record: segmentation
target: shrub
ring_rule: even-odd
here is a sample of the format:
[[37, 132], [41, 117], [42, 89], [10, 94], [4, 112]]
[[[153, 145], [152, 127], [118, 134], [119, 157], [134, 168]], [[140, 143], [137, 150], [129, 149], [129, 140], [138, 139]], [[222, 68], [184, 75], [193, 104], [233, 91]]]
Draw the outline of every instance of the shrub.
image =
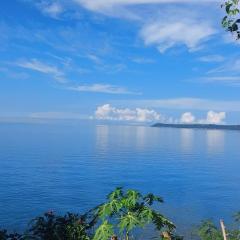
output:
[[170, 221], [164, 216], [155, 210], [154, 211], [153, 205], [156, 203], [163, 203], [163, 199], [159, 197], [152, 194], [142, 195], [138, 191], [132, 190], [125, 191], [121, 188], [117, 188], [116, 190], [109, 194], [107, 198], [107, 202], [99, 206], [97, 210], [97, 215], [100, 220], [100, 224], [95, 233], [93, 240], [108, 240], [111, 236], [115, 235], [119, 236], [123, 239], [129, 240], [133, 234], [134, 230], [140, 229], [149, 224], [153, 224], [158, 231], [165, 230], [168, 232], [172, 232], [175, 228], [174, 224]]

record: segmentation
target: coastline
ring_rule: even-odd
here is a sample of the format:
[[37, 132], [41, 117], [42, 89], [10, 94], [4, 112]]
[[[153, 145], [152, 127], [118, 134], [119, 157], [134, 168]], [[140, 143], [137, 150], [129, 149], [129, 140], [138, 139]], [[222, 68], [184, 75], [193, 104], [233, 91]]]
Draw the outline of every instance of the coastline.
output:
[[208, 124], [172, 124], [160, 123], [156, 123], [151, 126], [151, 127], [166, 128], [174, 128], [191, 129], [201, 129], [218, 130], [229, 130], [240, 131], [240, 125], [226, 125]]

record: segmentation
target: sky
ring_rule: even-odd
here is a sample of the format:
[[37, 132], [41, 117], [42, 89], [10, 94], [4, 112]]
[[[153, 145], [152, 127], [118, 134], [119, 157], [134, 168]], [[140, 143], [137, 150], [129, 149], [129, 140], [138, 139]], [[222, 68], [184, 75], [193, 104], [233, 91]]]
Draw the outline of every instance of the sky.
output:
[[10, 0], [0, 2], [0, 120], [35, 119], [97, 119], [111, 121], [142, 122], [150, 122], [240, 124], [240, 45], [231, 34], [222, 29], [221, 22], [224, 12], [221, 8], [221, 1], [213, 0], [54, 0]]

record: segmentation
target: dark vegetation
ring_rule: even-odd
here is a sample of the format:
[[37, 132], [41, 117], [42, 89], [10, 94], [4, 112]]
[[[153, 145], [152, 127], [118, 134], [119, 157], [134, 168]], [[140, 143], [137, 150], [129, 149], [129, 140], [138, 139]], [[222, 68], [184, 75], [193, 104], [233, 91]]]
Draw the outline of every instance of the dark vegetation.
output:
[[[151, 193], [146, 195], [143, 195], [137, 191], [133, 190], [123, 191], [122, 187], [117, 189], [108, 195], [106, 202], [102, 204], [82, 215], [74, 214], [69, 213], [63, 216], [57, 216], [52, 212], [48, 212], [43, 215], [31, 221], [27, 230], [23, 233], [8, 233], [7, 230], [0, 230], [0, 240], [111, 240], [131, 240], [138, 239], [136, 233], [142, 232], [147, 226], [155, 227], [155, 239], [176, 240], [183, 240], [184, 237], [176, 235], [176, 229], [175, 225], [157, 210], [159, 204], [163, 204], [163, 199]], [[204, 221], [196, 231], [195, 236], [191, 239], [212, 240], [223, 240], [222, 230], [217, 227], [210, 221]], [[240, 230], [238, 227], [237, 230], [226, 230], [226, 235], [228, 240], [240, 240]], [[235, 220], [237, 224], [240, 222], [240, 213], [235, 215]]]
[[227, 0], [229, 1], [225, 1], [223, 5], [222, 3], [222, 8], [224, 8], [226, 13], [222, 21], [222, 25], [226, 30], [230, 32], [235, 36], [237, 40], [240, 39], [240, 31], [239, 27], [240, 21], [240, 13], [239, 4], [239, 0]]

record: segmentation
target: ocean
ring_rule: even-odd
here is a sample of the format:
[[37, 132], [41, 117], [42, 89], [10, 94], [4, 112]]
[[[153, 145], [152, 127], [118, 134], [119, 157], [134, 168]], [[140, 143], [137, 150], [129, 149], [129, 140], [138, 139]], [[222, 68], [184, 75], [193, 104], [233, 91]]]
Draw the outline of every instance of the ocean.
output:
[[106, 195], [116, 187], [121, 186], [127, 188], [136, 189], [144, 193], [152, 192], [162, 197], [166, 201], [158, 209], [178, 226], [178, 231], [183, 233], [193, 228], [204, 219], [212, 219], [216, 222], [223, 218], [230, 226], [233, 213], [240, 211], [240, 131], [152, 128], [148, 126], [133, 126], [100, 124], [93, 122], [80, 122], [34, 123], [0, 123], [0, 228], [19, 231], [23, 230], [31, 219], [49, 210], [61, 214], [68, 212], [82, 213], [100, 203], [104, 202]]

